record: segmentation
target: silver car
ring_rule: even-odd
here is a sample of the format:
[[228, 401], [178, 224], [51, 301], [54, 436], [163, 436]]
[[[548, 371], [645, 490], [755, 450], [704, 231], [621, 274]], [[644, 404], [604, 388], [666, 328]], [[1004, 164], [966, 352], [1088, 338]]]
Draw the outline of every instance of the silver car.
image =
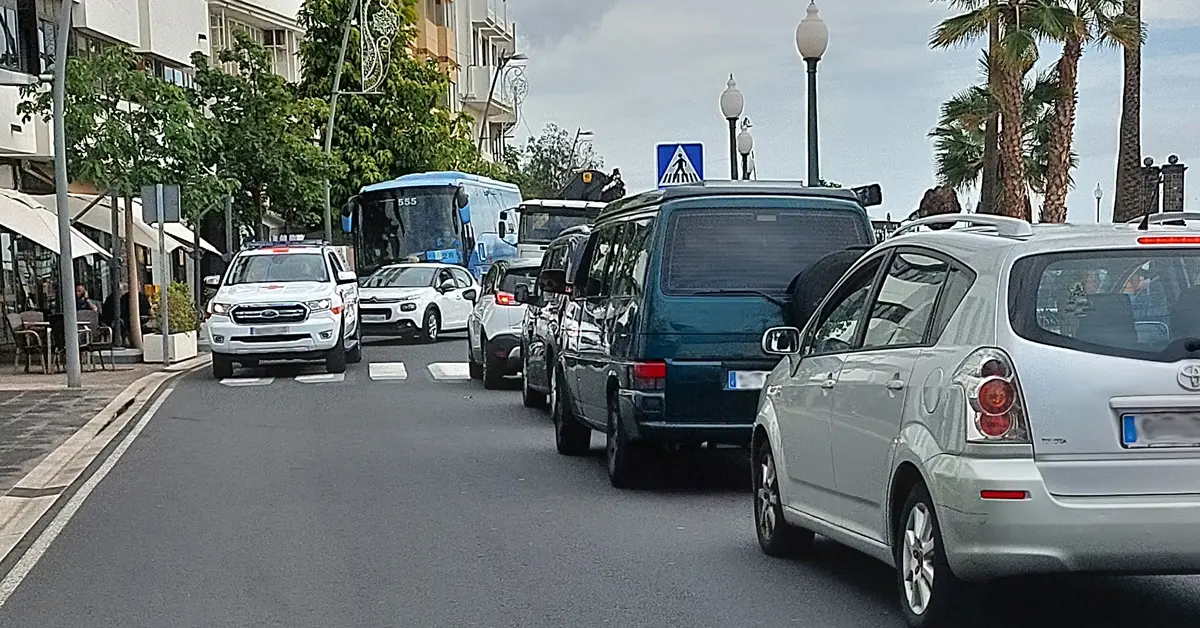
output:
[[[818, 533], [895, 565], [902, 609], [911, 626], [955, 626], [963, 582], [1048, 572], [1200, 573], [1200, 238], [1200, 231], [1168, 221], [1200, 221], [1200, 214], [1154, 215], [1140, 224], [1096, 226], [1046, 225], [993, 216], [945, 216], [915, 221], [857, 260], [802, 330], [778, 327], [764, 334], [763, 351], [784, 356], [763, 387], [753, 441], [755, 522], [761, 549], [773, 556], [804, 554]], [[969, 223], [967, 228], [921, 232], [918, 227], [947, 226], [954, 221]]]

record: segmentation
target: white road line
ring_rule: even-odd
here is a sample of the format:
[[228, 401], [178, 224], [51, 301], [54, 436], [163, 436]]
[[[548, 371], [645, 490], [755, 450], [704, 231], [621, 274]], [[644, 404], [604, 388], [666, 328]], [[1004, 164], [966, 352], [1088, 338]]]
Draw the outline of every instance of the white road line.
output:
[[167, 388], [151, 406], [123, 440], [118, 444], [112, 453], [70, 499], [33, 543], [13, 568], [0, 583], [0, 608], [4, 605], [12, 594], [28, 575], [99, 483], [104, 479], [158, 411], [174, 389]]
[[270, 377], [266, 378], [232, 378], [224, 379], [219, 382], [223, 385], [233, 387], [258, 386], [264, 386], [273, 383], [275, 377]]
[[469, 380], [470, 376], [469, 365], [465, 362], [456, 362], [452, 363], [434, 363], [429, 365], [428, 369], [431, 375], [437, 380]]
[[294, 378], [297, 382], [310, 384], [335, 383], [344, 381], [345, 377], [345, 373], [326, 373], [322, 374], [317, 374], [299, 375]]
[[379, 363], [369, 363], [369, 376], [371, 380], [381, 380], [385, 381], [392, 380], [407, 380], [407, 371], [404, 363], [400, 362], [388, 363], [383, 362]]

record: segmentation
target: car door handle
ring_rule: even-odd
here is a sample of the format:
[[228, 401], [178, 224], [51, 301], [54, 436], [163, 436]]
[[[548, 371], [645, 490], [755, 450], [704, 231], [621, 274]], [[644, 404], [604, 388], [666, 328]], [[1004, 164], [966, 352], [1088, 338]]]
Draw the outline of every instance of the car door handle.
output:
[[892, 379], [886, 383], [887, 389], [891, 391], [899, 391], [904, 389], [906, 385], [904, 381], [899, 379]]
[[825, 380], [821, 384], [821, 388], [826, 389], [831, 389], [835, 387], [837, 383], [835, 379], [830, 378]]

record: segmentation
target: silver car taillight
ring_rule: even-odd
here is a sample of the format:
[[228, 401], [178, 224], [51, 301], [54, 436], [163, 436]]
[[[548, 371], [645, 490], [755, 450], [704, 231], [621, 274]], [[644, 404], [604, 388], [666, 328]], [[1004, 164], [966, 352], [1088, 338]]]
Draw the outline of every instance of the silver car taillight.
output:
[[996, 348], [980, 348], [966, 358], [956, 371], [952, 381], [961, 386], [965, 393], [969, 405], [966, 414], [966, 440], [971, 443], [1030, 444], [1030, 433], [1026, 408], [1012, 361], [1003, 350]]

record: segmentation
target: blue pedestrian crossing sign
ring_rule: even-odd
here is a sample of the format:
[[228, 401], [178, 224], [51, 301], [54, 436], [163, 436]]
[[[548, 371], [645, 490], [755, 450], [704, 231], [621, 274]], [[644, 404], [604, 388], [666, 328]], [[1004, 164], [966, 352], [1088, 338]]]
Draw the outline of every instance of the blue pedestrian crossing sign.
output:
[[699, 143], [666, 143], [657, 145], [657, 179], [659, 188], [681, 185], [696, 184], [704, 181], [703, 145]]

